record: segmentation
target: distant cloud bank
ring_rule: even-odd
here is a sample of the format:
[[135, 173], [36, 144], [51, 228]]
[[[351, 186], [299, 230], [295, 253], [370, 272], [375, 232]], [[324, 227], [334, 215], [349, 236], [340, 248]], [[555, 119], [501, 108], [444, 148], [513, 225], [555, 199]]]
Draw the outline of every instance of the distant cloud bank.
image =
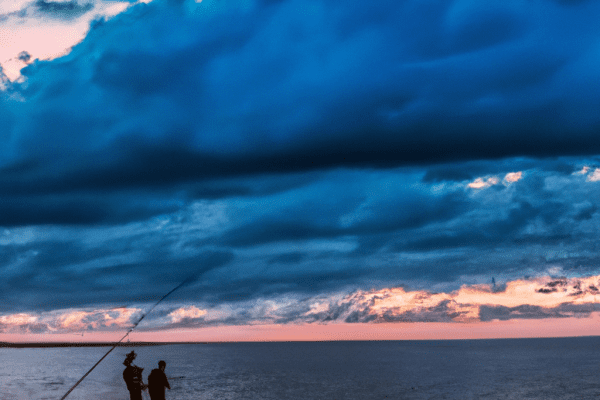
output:
[[[243, 303], [204, 308], [199, 305], [188, 305], [163, 307], [148, 315], [137, 330], [150, 331], [159, 331], [177, 328], [197, 328], [228, 325], [289, 324], [444, 322], [471, 323], [499, 320], [565, 318], [585, 318], [600, 310], [597, 298], [600, 293], [600, 276], [576, 278], [554, 278], [546, 276], [512, 281], [497, 285], [487, 284], [465, 285], [458, 290], [447, 293], [435, 293], [423, 290], [411, 290], [399, 287], [368, 291], [361, 290], [344, 295], [320, 296], [302, 299], [276, 298], [258, 300], [252, 305]], [[0, 333], [76, 333], [114, 331], [125, 331], [138, 321], [144, 312], [144, 307], [131, 308], [58, 310], [41, 313], [24, 313], [0, 315]]]

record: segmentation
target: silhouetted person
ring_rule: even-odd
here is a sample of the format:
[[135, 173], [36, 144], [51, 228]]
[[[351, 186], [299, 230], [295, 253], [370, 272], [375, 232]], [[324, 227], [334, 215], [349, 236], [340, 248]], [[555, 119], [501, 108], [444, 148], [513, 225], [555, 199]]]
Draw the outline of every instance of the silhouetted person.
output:
[[148, 383], [149, 393], [152, 400], [165, 400], [165, 387], [171, 389], [168, 381], [164, 371], [166, 367], [166, 362], [162, 360], [158, 363], [159, 368], [152, 370], [148, 378]]
[[135, 351], [130, 352], [132, 353], [127, 354], [125, 361], [122, 363], [127, 366], [123, 372], [123, 378], [125, 381], [128, 389], [130, 393], [130, 400], [142, 400], [142, 396], [141, 391], [146, 388], [142, 380], [142, 374], [143, 368], [133, 365], [132, 362], [136, 357]]

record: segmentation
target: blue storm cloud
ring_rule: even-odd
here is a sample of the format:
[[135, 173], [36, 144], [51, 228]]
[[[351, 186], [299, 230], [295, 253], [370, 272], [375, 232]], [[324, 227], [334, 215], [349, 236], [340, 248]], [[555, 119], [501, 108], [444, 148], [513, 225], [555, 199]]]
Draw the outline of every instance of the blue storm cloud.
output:
[[[158, 1], [136, 5], [114, 19], [94, 21], [85, 40], [60, 59], [34, 62], [22, 70], [24, 80], [7, 84], [0, 97], [0, 224], [5, 230], [0, 237], [0, 304], [7, 309], [54, 308], [107, 303], [152, 301], [191, 275], [198, 278], [179, 292], [180, 298], [215, 304], [292, 293], [310, 294], [404, 284], [454, 288], [463, 282], [517, 277], [559, 267], [583, 275], [597, 269], [598, 184], [591, 174], [597, 165], [600, 92], [598, 85], [600, 28], [596, 21], [600, 5], [591, 1], [508, 1], [492, 4], [469, 0], [350, 2], [314, 1]], [[475, 178], [497, 176], [523, 170], [522, 180], [478, 190], [467, 187]], [[489, 310], [490, 314], [509, 315], [519, 310]], [[575, 174], [587, 165], [591, 172]]]
[[[63, 59], [31, 64], [23, 70], [27, 82], [16, 85], [2, 97], [3, 151], [0, 179], [9, 192], [18, 186], [39, 187], [39, 191], [160, 185], [214, 177], [341, 167], [360, 167], [439, 163], [444, 161], [522, 156], [548, 156], [598, 153], [595, 136], [599, 120], [595, 111], [600, 99], [597, 88], [597, 45], [600, 33], [593, 17], [599, 9], [594, 2], [509, 2], [484, 6], [472, 1], [408, 1], [367, 4], [355, 1], [339, 5], [328, 1], [226, 2], [179, 3], [159, 1], [148, 5], [141, 4], [112, 20], [95, 22], [87, 38]], [[22, 165], [30, 166], [26, 171], [16, 172]]]
[[[596, 241], [598, 233], [600, 187], [593, 172], [561, 172], [549, 161], [546, 169], [527, 169], [520, 180], [479, 189], [467, 187], [471, 180], [425, 183], [424, 177], [431, 174], [421, 170], [338, 170], [301, 176], [294, 185], [284, 181], [291, 176], [262, 179], [263, 191], [199, 200], [191, 200], [168, 213], [136, 221], [124, 222], [27, 226], [5, 229], [0, 236], [0, 303], [6, 309], [53, 309], [87, 305], [138, 303], [154, 301], [189, 277], [192, 281], [172, 296], [174, 301], [195, 301], [210, 305], [240, 302], [289, 294], [313, 296], [325, 293], [406, 285], [418, 289], [454, 290], [464, 283], [489, 283], [494, 276], [499, 283], [528, 276], [565, 274], [570, 277], [596, 274], [600, 255]], [[262, 180], [248, 177], [246, 182], [233, 181], [241, 186]], [[495, 165], [501, 178], [506, 165]], [[481, 170], [493, 170], [495, 161], [486, 167], [479, 165]], [[140, 195], [137, 199], [142, 203], [149, 198]]]

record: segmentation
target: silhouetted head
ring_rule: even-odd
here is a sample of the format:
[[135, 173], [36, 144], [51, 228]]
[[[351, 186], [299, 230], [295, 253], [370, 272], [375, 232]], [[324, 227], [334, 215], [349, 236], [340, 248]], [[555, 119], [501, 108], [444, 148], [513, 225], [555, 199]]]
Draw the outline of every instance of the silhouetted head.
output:
[[129, 366], [131, 363], [136, 357], [136, 353], [133, 351], [126, 355], [126, 358], [123, 363], [124, 365]]
[[162, 360], [158, 362], [158, 365], [161, 370], [164, 370], [166, 367], [166, 362]]

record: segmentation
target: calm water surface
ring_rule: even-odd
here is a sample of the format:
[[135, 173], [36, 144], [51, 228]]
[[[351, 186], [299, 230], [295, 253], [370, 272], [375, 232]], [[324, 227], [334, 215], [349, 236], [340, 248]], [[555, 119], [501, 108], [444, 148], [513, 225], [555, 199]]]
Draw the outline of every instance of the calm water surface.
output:
[[[144, 381], [160, 359], [165, 359], [172, 390], [167, 392], [167, 399], [263, 399], [267, 400], [298, 399], [462, 399], [600, 399], [600, 337], [580, 338], [452, 341], [421, 341], [258, 343], [175, 345], [135, 348], [138, 357], [134, 363], [144, 368]], [[108, 351], [108, 347], [94, 348], [0, 349], [0, 400], [60, 399], [77, 380]], [[122, 377], [123, 360], [131, 348], [117, 348], [68, 396], [69, 400], [84, 399], [129, 399]]]

